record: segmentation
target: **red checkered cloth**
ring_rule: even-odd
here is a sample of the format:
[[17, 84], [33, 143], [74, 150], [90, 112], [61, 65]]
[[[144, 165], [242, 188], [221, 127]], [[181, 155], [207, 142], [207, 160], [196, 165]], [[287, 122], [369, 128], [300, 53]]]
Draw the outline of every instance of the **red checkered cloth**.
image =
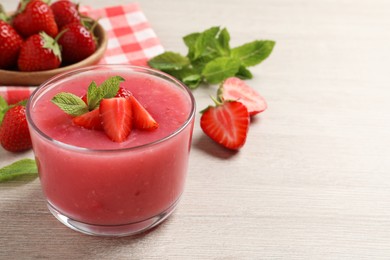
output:
[[[129, 64], [141, 66], [147, 66], [147, 61], [151, 58], [163, 52], [164, 50], [159, 40], [142, 11], [137, 3], [132, 3], [121, 6], [115, 6], [98, 9], [93, 9], [87, 6], [80, 7], [80, 11], [88, 16], [99, 20], [99, 22], [105, 30], [108, 36], [108, 44], [105, 54], [99, 63], [102, 64]], [[28, 98], [36, 87], [0, 86], [0, 95], [4, 97], [10, 105], [21, 100]]]

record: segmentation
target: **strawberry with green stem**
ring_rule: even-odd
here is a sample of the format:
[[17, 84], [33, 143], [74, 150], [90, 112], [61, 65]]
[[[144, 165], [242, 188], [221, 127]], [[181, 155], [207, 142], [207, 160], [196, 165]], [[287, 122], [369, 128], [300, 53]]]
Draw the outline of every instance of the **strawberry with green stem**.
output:
[[52, 37], [55, 37], [58, 33], [58, 27], [55, 21], [54, 15], [49, 5], [45, 1], [37, 0], [22, 0], [19, 5], [17, 12], [12, 20], [12, 24], [15, 29], [25, 38], [43, 31]]
[[3, 148], [8, 151], [13, 152], [21, 152], [26, 150], [31, 149], [32, 145], [29, 131], [26, 117], [26, 113], [25, 102], [20, 102], [14, 105], [8, 106], [4, 99], [0, 96], [0, 143]]
[[24, 71], [38, 71], [45, 70], [54, 69], [59, 67], [61, 63], [61, 52], [60, 47], [57, 42], [58, 37], [61, 37], [61, 34], [57, 35], [56, 39], [54, 39], [44, 32], [39, 33], [31, 36], [22, 44], [19, 55], [18, 62], [18, 66], [19, 70]]
[[0, 19], [0, 69], [7, 69], [12, 68], [16, 66], [19, 53], [21, 44], [22, 44], [23, 40], [19, 34], [12, 28], [12, 26], [3, 20]]
[[62, 47], [62, 56], [65, 63], [75, 63], [84, 59], [88, 57], [94, 53], [97, 45], [96, 40], [92, 32], [97, 23], [90, 29], [79, 23], [73, 23], [65, 25], [62, 29], [63, 35], [59, 39], [59, 43]]
[[57, 25], [60, 29], [64, 26], [71, 23], [80, 23], [81, 20], [79, 11], [78, 10], [78, 4], [75, 3], [69, 0], [60, 0], [51, 4], [50, 6], [53, 12]]

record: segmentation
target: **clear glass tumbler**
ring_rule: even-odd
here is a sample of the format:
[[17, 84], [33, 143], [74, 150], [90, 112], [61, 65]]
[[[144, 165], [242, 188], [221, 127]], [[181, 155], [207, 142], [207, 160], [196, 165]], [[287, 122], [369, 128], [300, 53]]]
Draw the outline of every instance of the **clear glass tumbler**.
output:
[[[56, 76], [42, 84], [31, 96], [27, 105], [27, 117], [41, 184], [50, 211], [60, 222], [73, 229], [89, 235], [112, 236], [126, 236], [142, 232], [159, 224], [173, 212], [184, 190], [193, 130], [195, 109], [195, 100], [190, 90], [178, 80], [164, 73], [146, 68], [127, 65], [99, 65], [79, 69]], [[85, 93], [91, 80], [98, 82], [112, 75], [119, 75], [125, 79], [123, 86], [133, 91], [134, 96], [141, 90], [144, 100], [160, 125], [157, 131], [161, 134], [133, 130], [128, 140], [123, 143], [117, 143], [104, 139], [104, 131], [89, 130], [73, 125], [72, 120], [50, 101], [53, 96], [60, 92], [68, 91], [80, 96]], [[138, 90], [131, 89], [136, 85]]]

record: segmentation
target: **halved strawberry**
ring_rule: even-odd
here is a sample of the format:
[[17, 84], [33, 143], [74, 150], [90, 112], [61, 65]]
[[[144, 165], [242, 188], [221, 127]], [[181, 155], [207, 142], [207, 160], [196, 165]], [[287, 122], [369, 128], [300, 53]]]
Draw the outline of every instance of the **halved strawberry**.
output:
[[159, 125], [156, 121], [152, 116], [138, 100], [132, 95], [130, 98], [132, 106], [133, 114], [133, 121], [134, 125], [137, 129], [146, 130], [152, 130], [157, 129]]
[[89, 112], [73, 118], [72, 120], [74, 124], [89, 129], [97, 129], [95, 130], [103, 129], [102, 124], [100, 117], [100, 114], [99, 109], [95, 109], [95, 110]]
[[247, 108], [241, 102], [235, 101], [226, 101], [222, 103], [218, 103], [215, 107], [210, 106], [206, 109], [203, 112], [200, 123], [202, 129], [211, 139], [229, 149], [236, 150], [242, 147], [245, 143], [249, 127], [250, 119]]
[[109, 99], [103, 99], [100, 103], [99, 110], [103, 128], [107, 136], [113, 141], [118, 142], [122, 142], [126, 140], [130, 133], [132, 128], [132, 109], [131, 100], [124, 98], [111, 98]]
[[136, 128], [142, 130], [152, 130], [157, 129], [159, 125], [156, 121], [140, 102], [134, 97], [131, 91], [122, 87], [120, 87], [116, 96], [114, 97], [121, 97], [126, 98], [131, 100], [132, 106], [133, 123], [135, 127]]
[[221, 85], [218, 90], [218, 96], [220, 100], [224, 101], [231, 100], [238, 101], [244, 104], [247, 108], [250, 116], [252, 116], [263, 111], [267, 109], [267, 104], [264, 98], [257, 92], [249, 86], [242, 80], [238, 78], [234, 77], [230, 77], [224, 81]]

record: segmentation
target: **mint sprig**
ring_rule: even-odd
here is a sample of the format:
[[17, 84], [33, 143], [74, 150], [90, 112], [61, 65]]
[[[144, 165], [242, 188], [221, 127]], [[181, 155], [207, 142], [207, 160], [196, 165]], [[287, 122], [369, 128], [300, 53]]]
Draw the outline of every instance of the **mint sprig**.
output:
[[111, 98], [115, 97], [118, 92], [121, 82], [125, 81], [123, 77], [117, 76], [113, 76], [104, 81], [100, 86], [97, 86], [96, 82], [92, 81], [89, 86], [87, 92], [87, 105], [82, 98], [75, 95], [71, 93], [66, 92], [62, 92], [57, 94], [50, 100], [66, 113], [74, 117], [84, 114], [90, 111], [94, 110], [99, 107], [101, 100], [105, 98]]
[[89, 111], [87, 106], [81, 98], [71, 93], [67, 93], [64, 92], [56, 94], [51, 101], [68, 114], [72, 116], [78, 116], [88, 112]]
[[172, 75], [180, 80], [189, 87], [193, 89], [198, 87], [202, 83], [217, 84], [230, 77], [235, 76], [244, 79], [251, 79], [253, 76], [248, 67], [254, 66], [260, 63], [269, 57], [275, 45], [275, 41], [269, 40], [256, 40], [231, 49], [230, 44], [230, 34], [226, 28], [212, 27], [202, 32], [197, 32], [184, 36], [183, 40], [189, 51], [186, 56], [174, 52], [168, 51], [153, 58], [148, 62], [149, 66]]
[[35, 178], [38, 174], [38, 169], [35, 160], [31, 159], [22, 159], [4, 167], [0, 169], [0, 182], [4, 182], [7, 181], [23, 176], [35, 176]]

